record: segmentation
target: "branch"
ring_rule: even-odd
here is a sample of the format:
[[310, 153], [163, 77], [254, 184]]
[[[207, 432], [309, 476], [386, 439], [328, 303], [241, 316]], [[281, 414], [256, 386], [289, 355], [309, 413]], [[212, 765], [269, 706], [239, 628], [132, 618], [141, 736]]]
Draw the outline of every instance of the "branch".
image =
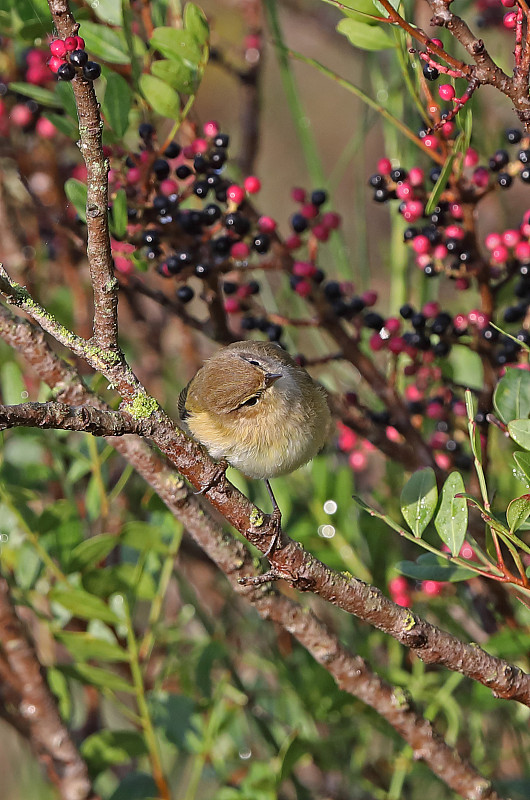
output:
[[[484, 800], [501, 800], [490, 784], [436, 734], [431, 724], [420, 715], [397, 688], [380, 679], [363, 659], [343, 647], [335, 635], [310, 611], [284, 595], [249, 584], [246, 580], [257, 576], [254, 560], [243, 544], [228, 534], [205, 512], [196, 496], [192, 494], [170, 467], [143, 442], [136, 437], [114, 438], [108, 442], [129, 461], [161, 498], [169, 510], [184, 526], [197, 543], [225, 575], [236, 592], [254, 606], [262, 618], [272, 620], [290, 632], [333, 677], [339, 687], [374, 708], [412, 747], [415, 757], [424, 761], [447, 785], [464, 797], [480, 797]], [[73, 368], [53, 354], [41, 332], [0, 307], [0, 335], [20, 352], [34, 368], [41, 379], [53, 387], [62, 387], [59, 395], [62, 400], [106, 408], [101, 400], [89, 393]]]
[[57, 402], [37, 403], [30, 402], [16, 405], [0, 405], [0, 430], [16, 427], [34, 427], [44, 429], [55, 429], [86, 432], [98, 436], [119, 436], [136, 433], [148, 437], [153, 425], [147, 420], [136, 420], [129, 415], [118, 411], [103, 410], [90, 406], [85, 406], [76, 407]]
[[50, 779], [57, 787], [63, 800], [99, 800], [92, 788], [86, 764], [81, 757], [59, 715], [56, 702], [44, 679], [36, 652], [16, 613], [11, 601], [7, 581], [0, 577], [0, 651], [4, 668], [0, 670], [3, 679], [0, 689], [0, 697], [4, 703], [7, 698], [12, 703], [16, 699], [17, 715], [7, 707], [7, 718], [16, 717], [19, 730], [25, 733], [39, 760], [45, 768]]

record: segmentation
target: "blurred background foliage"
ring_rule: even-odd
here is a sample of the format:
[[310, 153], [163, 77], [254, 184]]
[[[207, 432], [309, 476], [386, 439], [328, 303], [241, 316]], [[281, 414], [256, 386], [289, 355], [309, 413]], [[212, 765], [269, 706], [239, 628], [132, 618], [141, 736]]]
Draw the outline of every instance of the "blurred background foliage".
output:
[[[148, 760], [155, 746], [176, 800], [266, 800], [270, 798], [443, 799], [451, 795], [374, 711], [338, 689], [329, 675], [285, 632], [263, 622], [232, 591], [146, 486], [108, 445], [87, 435], [17, 429], [3, 434], [0, 474], [0, 532], [2, 571], [11, 576], [15, 599], [34, 636], [53, 691], [104, 800], [143, 800], [157, 795]], [[331, 275], [353, 281], [358, 289], [376, 288], [392, 314], [405, 299], [420, 305], [439, 291], [445, 308], [454, 301], [449, 285], [430, 285], [414, 266], [402, 241], [404, 222], [386, 206], [373, 207], [365, 186], [378, 158], [386, 154], [404, 165], [429, 167], [428, 159], [362, 102], [316, 68], [290, 61], [305, 116], [303, 122], [313, 135], [320, 163], [306, 164], [269, 29], [265, 36], [260, 90], [259, 147], [254, 171], [264, 184], [258, 203], [288, 232], [292, 186], [315, 188], [311, 176], [321, 175], [343, 220], [340, 240], [322, 251], [322, 267]], [[515, 800], [530, 796], [528, 708], [493, 698], [484, 687], [412, 657], [392, 639], [310, 596], [305, 601], [383, 677], [410, 693], [446, 739]], [[353, 493], [368, 494], [397, 520], [404, 471], [370, 450], [363, 471], [355, 473], [334, 443], [310, 465], [273, 485], [288, 533], [326, 563], [385, 589], [396, 574], [394, 564], [418, 553], [379, 522], [361, 513], [351, 499]], [[420, 123], [419, 111], [404, 88], [396, 51], [359, 51], [334, 29], [342, 14], [329, 4], [301, 1], [266, 4], [276, 10], [287, 45], [352, 81], [414, 130]], [[481, 613], [481, 584], [472, 582], [448, 585], [433, 597], [418, 583], [409, 586], [413, 609], [436, 624], [528, 669], [529, 611], [517, 605], [510, 629], [503, 618]], [[145, 346], [146, 325], [127, 306], [122, 309], [122, 343], [137, 373], [167, 410], [175, 415], [178, 394], [211, 346], [198, 336], [191, 343], [180, 323], [171, 320], [153, 347]], [[81, 329], [87, 321], [85, 265], [64, 275], [40, 253], [31, 275], [20, 269], [35, 294], [66, 323]], [[191, 116], [200, 122], [215, 118], [231, 137], [231, 152], [237, 157], [241, 144], [242, 85], [217, 60], [210, 61]], [[54, 797], [21, 738], [0, 724], [0, 769], [3, 800], [50, 800]], [[514, 123], [509, 103], [487, 88], [473, 98], [473, 145], [485, 155], [502, 145], [503, 128]], [[202, 2], [212, 30], [212, 46], [239, 64], [246, 27], [241, 2]], [[0, 348], [0, 390], [5, 404], [50, 397], [4, 344]], [[0, 57], [0, 65], [21, 64], [28, 49], [39, 44], [38, 23], [48, 19], [44, 2], [17, 3], [17, 13], [27, 20]], [[504, 194], [492, 194], [480, 207], [480, 231], [507, 225], [530, 203], [526, 185]], [[521, 489], [509, 467], [512, 448], [499, 433], [491, 444], [495, 462], [492, 488], [501, 503]], [[263, 487], [231, 471], [230, 479], [261, 507], [269, 508]], [[71, 3], [78, 19], [104, 20], [116, 4], [100, 1], [98, 7]], [[513, 45], [507, 32], [490, 27], [485, 34], [492, 52], [509, 56]], [[344, 390], [352, 377], [336, 367], [329, 378], [324, 368], [314, 373]], [[79, 164], [79, 153], [61, 137], [61, 164]], [[133, 111], [123, 147], [136, 147], [138, 118]], [[16, 174], [5, 153], [2, 168], [6, 182], [17, 183]], [[473, 3], [462, 3], [460, 13], [472, 19], [480, 12]], [[270, 302], [292, 301], [292, 293], [280, 296], [269, 289]], [[316, 352], [323, 350], [317, 331], [309, 341]], [[19, 147], [30, 149], [36, 144], [30, 133]], [[164, 2], [156, 2], [152, 12], [164, 17]], [[12, 13], [10, 2], [2, 0], [0, 11]], [[90, 379], [95, 389], [107, 391], [101, 381]], [[421, 21], [427, 6], [414, 9]]]

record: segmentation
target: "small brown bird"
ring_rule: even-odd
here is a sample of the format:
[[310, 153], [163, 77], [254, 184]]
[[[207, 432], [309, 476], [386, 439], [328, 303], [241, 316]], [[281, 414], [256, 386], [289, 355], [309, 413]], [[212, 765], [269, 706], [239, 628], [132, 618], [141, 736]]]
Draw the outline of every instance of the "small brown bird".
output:
[[181, 393], [179, 399], [179, 414], [194, 438], [205, 446], [212, 458], [225, 461], [249, 477], [265, 480], [274, 508], [274, 515], [279, 522], [281, 515], [269, 483], [270, 478], [288, 474], [309, 461], [323, 448], [330, 430], [331, 417], [324, 390], [276, 343], [240, 341], [223, 348], [207, 361]]

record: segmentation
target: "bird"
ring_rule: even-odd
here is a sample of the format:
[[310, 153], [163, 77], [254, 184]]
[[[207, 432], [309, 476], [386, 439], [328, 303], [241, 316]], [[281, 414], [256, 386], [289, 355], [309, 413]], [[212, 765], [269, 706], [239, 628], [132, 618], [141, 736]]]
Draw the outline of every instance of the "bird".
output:
[[[206, 361], [180, 394], [178, 404], [179, 417], [195, 440], [202, 444], [213, 459], [220, 462], [222, 473], [228, 464], [251, 478], [264, 480], [273, 505], [272, 519], [278, 530], [281, 522], [281, 513], [268, 479], [288, 474], [307, 463], [323, 448], [331, 430], [331, 416], [324, 389], [315, 383], [308, 373], [278, 343], [258, 341], [239, 341], [222, 348]], [[265, 556], [270, 554], [276, 543], [274, 539]]]

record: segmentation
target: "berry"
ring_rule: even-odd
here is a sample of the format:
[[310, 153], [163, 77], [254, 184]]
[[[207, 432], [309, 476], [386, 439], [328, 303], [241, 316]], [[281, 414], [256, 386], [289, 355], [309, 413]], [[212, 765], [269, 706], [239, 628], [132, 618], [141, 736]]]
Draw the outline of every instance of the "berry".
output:
[[176, 294], [178, 299], [183, 303], [187, 303], [191, 301], [194, 296], [194, 292], [192, 288], [186, 285], [185, 285], [178, 288]]
[[385, 179], [383, 175], [379, 173], [375, 173], [369, 178], [368, 183], [372, 188], [379, 188], [386, 185]]
[[380, 203], [385, 203], [389, 196], [389, 193], [386, 187], [382, 187], [376, 189], [373, 196], [374, 201]]
[[231, 248], [230, 253], [232, 257], [238, 260], [242, 260], [247, 258], [250, 252], [249, 246], [243, 241], [239, 241], [234, 243]]
[[214, 239], [212, 239], [210, 243], [211, 248], [214, 253], [219, 256], [226, 256], [229, 254], [233, 241], [230, 237], [226, 236], [221, 236]]
[[210, 190], [209, 184], [205, 180], [201, 180], [195, 182], [192, 187], [192, 189], [195, 195], [201, 198], [206, 198]]
[[60, 57], [53, 56], [48, 60], [47, 64], [49, 68], [53, 73], [57, 73], [58, 69], [66, 62]]
[[335, 212], [329, 212], [323, 213], [322, 220], [322, 224], [330, 230], [334, 230], [340, 227], [341, 222], [341, 218], [339, 214]]
[[88, 61], [83, 67], [83, 74], [86, 79], [90, 81], [95, 80], [100, 77], [101, 73], [101, 68], [99, 64], [92, 61]]
[[530, 168], [525, 168], [520, 172], [519, 176], [522, 181], [526, 183], [530, 183]]
[[85, 47], [85, 42], [83, 38], [78, 35], [74, 37], [76, 40], [76, 49], [84, 49]]
[[225, 215], [224, 224], [227, 229], [233, 231], [240, 236], [246, 235], [250, 229], [250, 222], [247, 217], [240, 213], [233, 213]]
[[379, 314], [375, 312], [369, 312], [364, 315], [364, 323], [366, 327], [379, 331], [384, 327], [384, 318]]
[[227, 199], [231, 201], [234, 205], [239, 205], [243, 202], [245, 194], [244, 190], [239, 186], [234, 184], [229, 186], [226, 192]]
[[148, 246], [153, 245], [158, 245], [160, 240], [159, 232], [155, 229], [148, 229], [143, 232], [141, 238], [143, 244]]
[[519, 151], [518, 155], [518, 159], [521, 163], [526, 164], [530, 163], [530, 149], [523, 149]]
[[328, 281], [324, 287], [324, 294], [326, 298], [330, 301], [341, 298], [342, 292], [340, 285], [337, 281]]
[[66, 51], [71, 52], [78, 48], [77, 37], [71, 36], [66, 38], [64, 41]]
[[193, 163], [193, 167], [196, 173], [198, 174], [207, 172], [209, 166], [208, 161], [203, 154], [199, 153], [194, 156]]
[[229, 144], [229, 137], [227, 134], [219, 133], [213, 141], [214, 146], [218, 148], [227, 148]]
[[50, 45], [50, 51], [52, 55], [61, 58], [65, 56], [67, 51], [66, 46], [64, 41], [60, 39], [55, 39]]
[[182, 164], [177, 167], [175, 171], [176, 177], [182, 180], [187, 178], [192, 175], [192, 171], [189, 166]]
[[77, 67], [82, 67], [86, 65], [88, 61], [88, 56], [85, 50], [79, 49], [73, 51], [70, 55], [69, 59], [72, 64]]
[[308, 222], [306, 218], [302, 213], [296, 213], [292, 215], [290, 222], [292, 228], [296, 233], [300, 233], [306, 230], [308, 226]]
[[161, 181], [168, 177], [170, 170], [169, 164], [166, 160], [161, 158], [157, 158], [152, 165], [152, 169], [157, 179]]
[[164, 152], [164, 156], [169, 159], [173, 159], [178, 157], [180, 155], [181, 149], [180, 145], [176, 141], [172, 141], [168, 146]]
[[75, 69], [73, 65], [68, 62], [64, 62], [56, 71], [57, 76], [60, 80], [67, 81], [71, 81], [75, 76]]
[[399, 312], [403, 319], [411, 319], [411, 318], [415, 312], [413, 307], [409, 304], [405, 304], [400, 308]]
[[444, 84], [439, 86], [439, 95], [442, 100], [449, 101], [453, 99], [456, 94], [453, 86], [449, 84]]
[[261, 182], [257, 177], [253, 176], [248, 176], [244, 181], [244, 185], [245, 191], [249, 194], [254, 194], [258, 192], [261, 188]]
[[423, 74], [426, 79], [430, 81], [435, 81], [439, 76], [439, 72], [437, 68], [428, 63], [425, 63], [423, 67]]
[[322, 190], [314, 190], [311, 195], [311, 204], [318, 207], [322, 205], [327, 201], [328, 197], [326, 191]]
[[258, 228], [260, 232], [270, 234], [274, 232], [276, 228], [276, 221], [272, 218], [268, 216], [261, 216], [258, 220]]
[[304, 203], [306, 200], [306, 191], [302, 188], [296, 187], [291, 190], [291, 196], [294, 201], [300, 203]]
[[203, 212], [205, 217], [205, 221], [206, 225], [213, 225], [221, 216], [221, 209], [215, 204], [210, 204], [205, 207]]
[[497, 178], [497, 181], [501, 188], [509, 188], [512, 183], [512, 177], [506, 172], [500, 172]]
[[208, 137], [213, 137], [219, 135], [219, 124], [215, 121], [209, 121], [204, 124], [203, 129], [204, 135]]
[[270, 236], [265, 233], [261, 233], [254, 237], [253, 243], [253, 247], [259, 254], [263, 254], [269, 251], [270, 245]]
[[392, 169], [392, 162], [387, 158], [383, 158], [378, 161], [377, 166], [377, 171], [385, 175], [389, 175]]
[[[521, 131], [517, 129], [508, 129], [505, 133], [507, 141], [511, 144], [516, 144], [520, 142], [522, 137]], [[512, 0], [507, 0], [510, 2]]]

